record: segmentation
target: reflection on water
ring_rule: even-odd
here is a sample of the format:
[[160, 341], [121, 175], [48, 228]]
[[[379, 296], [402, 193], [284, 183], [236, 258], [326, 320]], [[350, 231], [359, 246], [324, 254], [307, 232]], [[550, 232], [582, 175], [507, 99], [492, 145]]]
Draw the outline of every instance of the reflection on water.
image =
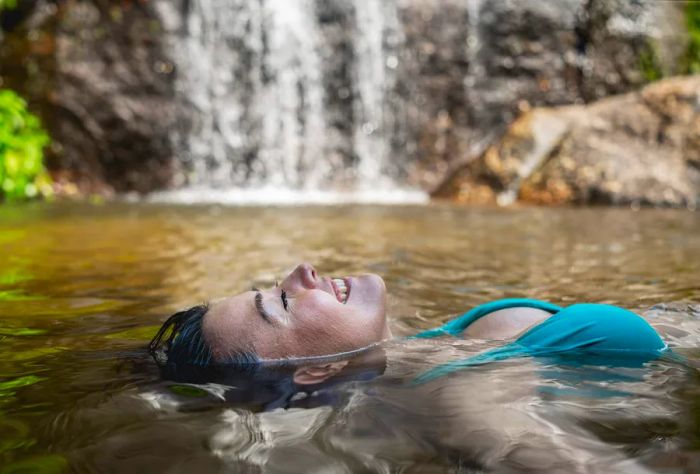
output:
[[[697, 213], [655, 210], [634, 211], [603, 209], [462, 209], [449, 206], [412, 207], [244, 208], [113, 205], [100, 206], [32, 205], [0, 208], [0, 464], [8, 469], [51, 472], [231, 472], [244, 471], [351, 472], [525, 470], [664, 471], [700, 470], [700, 381], [695, 366], [700, 366], [700, 220]], [[465, 370], [420, 387], [406, 383], [435, 364], [471, 355], [494, 345], [486, 341], [395, 341], [384, 346], [381, 369], [358, 370], [307, 393], [289, 385], [265, 402], [259, 391], [244, 396], [240, 385], [221, 383], [196, 384], [162, 379], [142, 349], [165, 316], [184, 306], [251, 287], [271, 284], [301, 260], [313, 261], [320, 271], [339, 275], [373, 270], [385, 278], [390, 294], [389, 309], [394, 333], [403, 336], [434, 325], [479, 303], [502, 297], [535, 297], [566, 305], [579, 300], [618, 304], [644, 313], [688, 363], [660, 359], [642, 368], [615, 368], [547, 360], [516, 360]]]

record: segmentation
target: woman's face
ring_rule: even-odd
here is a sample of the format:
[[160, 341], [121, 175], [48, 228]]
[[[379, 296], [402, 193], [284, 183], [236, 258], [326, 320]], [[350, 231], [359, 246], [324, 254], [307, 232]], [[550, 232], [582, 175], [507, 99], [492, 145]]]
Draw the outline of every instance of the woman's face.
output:
[[203, 320], [204, 336], [212, 349], [214, 359], [223, 361], [234, 352], [252, 351], [262, 359], [276, 359], [327, 355], [359, 349], [390, 337], [390, 332], [386, 323], [385, 308], [386, 289], [381, 277], [371, 274], [358, 276], [334, 278], [318, 275], [313, 266], [305, 263], [298, 266], [276, 287], [251, 291], [212, 302]]

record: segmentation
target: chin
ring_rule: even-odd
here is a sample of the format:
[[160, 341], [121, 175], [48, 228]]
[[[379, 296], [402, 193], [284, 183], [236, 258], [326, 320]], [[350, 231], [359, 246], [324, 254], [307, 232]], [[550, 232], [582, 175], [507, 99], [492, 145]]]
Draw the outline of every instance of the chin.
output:
[[380, 341], [390, 336], [386, 320], [386, 287], [384, 281], [379, 275], [373, 274], [367, 274], [362, 276], [364, 285], [363, 292], [363, 300], [362, 304], [367, 314], [370, 314], [376, 323], [375, 327]]
[[365, 274], [356, 277], [352, 280], [353, 285], [350, 290], [350, 297], [348, 302], [363, 307], [367, 310], [371, 309], [384, 311], [386, 296], [386, 287], [384, 281], [379, 275], [373, 274]]
[[379, 275], [375, 274], [366, 274], [362, 276], [367, 278], [369, 286], [373, 287], [382, 297], [385, 297], [386, 291], [386, 286], [384, 280]]

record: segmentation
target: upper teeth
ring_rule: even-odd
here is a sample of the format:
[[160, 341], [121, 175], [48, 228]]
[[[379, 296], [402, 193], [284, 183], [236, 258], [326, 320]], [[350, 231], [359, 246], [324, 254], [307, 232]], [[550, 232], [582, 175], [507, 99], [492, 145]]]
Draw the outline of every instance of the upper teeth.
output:
[[346, 285], [344, 281], [344, 280], [337, 278], [333, 278], [333, 281], [338, 289], [340, 293], [341, 302], [343, 303], [347, 303], [348, 291]]

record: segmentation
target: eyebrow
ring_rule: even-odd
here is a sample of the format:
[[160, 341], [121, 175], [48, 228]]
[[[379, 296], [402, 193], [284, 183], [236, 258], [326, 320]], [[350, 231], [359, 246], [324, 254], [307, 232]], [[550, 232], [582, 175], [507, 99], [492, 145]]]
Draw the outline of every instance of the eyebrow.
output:
[[253, 291], [255, 291], [255, 297], [254, 295], [255, 305], [257, 310], [263, 319], [268, 323], [272, 324], [272, 317], [265, 309], [263, 305], [263, 299], [262, 295], [259, 290], [254, 288]]

